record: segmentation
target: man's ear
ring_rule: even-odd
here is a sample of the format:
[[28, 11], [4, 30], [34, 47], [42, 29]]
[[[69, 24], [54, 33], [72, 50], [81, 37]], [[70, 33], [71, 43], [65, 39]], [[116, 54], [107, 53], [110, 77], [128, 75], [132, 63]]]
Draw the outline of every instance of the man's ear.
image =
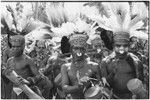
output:
[[26, 43], [22, 44], [22, 48], [25, 48], [25, 44]]
[[112, 44], [113, 50], [115, 46], [115, 43]]

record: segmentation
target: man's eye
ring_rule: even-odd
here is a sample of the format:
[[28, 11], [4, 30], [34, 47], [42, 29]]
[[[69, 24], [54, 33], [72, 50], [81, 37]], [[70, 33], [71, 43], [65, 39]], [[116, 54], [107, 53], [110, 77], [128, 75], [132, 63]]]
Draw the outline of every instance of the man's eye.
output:
[[122, 46], [118, 44], [114, 45], [117, 47], [121, 47]]
[[127, 45], [123, 45], [124, 48], [125, 46], [125, 48], [129, 46]]

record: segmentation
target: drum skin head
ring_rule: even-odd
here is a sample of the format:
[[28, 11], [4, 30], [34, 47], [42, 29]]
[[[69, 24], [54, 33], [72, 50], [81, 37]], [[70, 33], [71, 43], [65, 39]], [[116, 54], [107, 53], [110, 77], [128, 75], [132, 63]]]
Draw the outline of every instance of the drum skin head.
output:
[[102, 88], [98, 86], [94, 86], [85, 91], [85, 98], [88, 99], [97, 99], [101, 98], [102, 94], [100, 88]]

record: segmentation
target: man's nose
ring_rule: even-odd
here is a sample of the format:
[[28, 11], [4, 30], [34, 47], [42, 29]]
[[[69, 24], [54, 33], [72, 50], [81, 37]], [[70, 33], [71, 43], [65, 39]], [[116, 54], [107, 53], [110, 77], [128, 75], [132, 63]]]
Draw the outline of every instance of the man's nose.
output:
[[11, 49], [15, 50], [18, 48], [14, 47]]
[[81, 50], [77, 50], [77, 53], [81, 53]]
[[120, 46], [120, 49], [124, 49], [124, 46]]

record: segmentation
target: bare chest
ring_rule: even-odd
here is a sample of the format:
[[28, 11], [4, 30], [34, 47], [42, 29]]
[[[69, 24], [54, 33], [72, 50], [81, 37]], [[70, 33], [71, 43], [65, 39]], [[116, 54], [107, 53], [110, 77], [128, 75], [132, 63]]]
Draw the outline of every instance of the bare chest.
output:
[[21, 77], [26, 78], [32, 74], [32, 72], [30, 68], [30, 64], [26, 61], [22, 60], [18, 62], [15, 62], [14, 60], [13, 64], [14, 66], [13, 67], [15, 71], [16, 71], [18, 75], [23, 76]]
[[109, 73], [113, 71], [112, 70], [116, 69], [116, 74], [128, 74], [132, 73], [132, 71], [131, 67], [127, 62], [123, 60], [124, 61], [118, 61], [115, 65], [114, 63], [110, 63], [108, 67], [108, 71]]
[[72, 84], [75, 84], [79, 81], [77, 80], [85, 76], [92, 77], [92, 76], [94, 73], [92, 69], [91, 70], [91, 66], [87, 65], [86, 64], [83, 68], [79, 69], [73, 68], [73, 67], [69, 69], [71, 70], [68, 70], [68, 75], [70, 80]]

